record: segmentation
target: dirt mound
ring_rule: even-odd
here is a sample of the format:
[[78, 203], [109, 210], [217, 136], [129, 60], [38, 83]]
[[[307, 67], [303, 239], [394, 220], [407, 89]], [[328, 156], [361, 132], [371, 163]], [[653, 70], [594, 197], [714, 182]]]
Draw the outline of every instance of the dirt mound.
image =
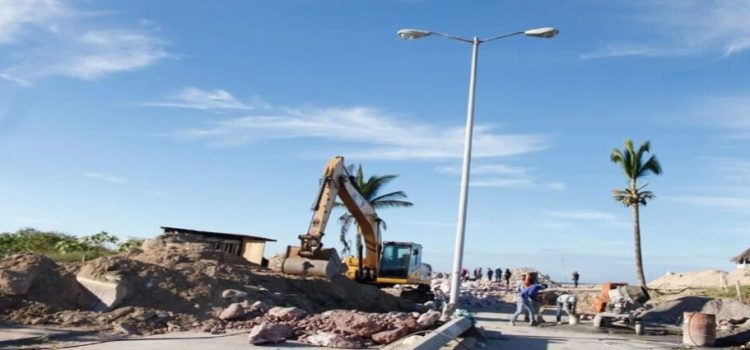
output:
[[718, 270], [711, 270], [695, 271], [680, 273], [668, 273], [661, 277], [648, 283], [649, 288], [662, 289], [706, 288], [716, 288], [721, 286], [722, 282], [722, 275], [724, 275], [728, 286], [733, 287], [738, 280], [743, 285], [750, 284], [750, 271], [738, 269], [730, 272]]
[[[0, 306], [8, 293], [2, 294], [6, 289], [15, 293], [27, 284], [16, 282], [16, 276], [26, 274], [34, 276], [26, 295], [12, 295], [16, 303], [8, 303], [0, 318], [28, 324], [56, 324], [104, 328], [137, 333], [157, 333], [173, 329], [185, 329], [199, 326], [203, 322], [214, 319], [230, 303], [244, 301], [251, 304], [257, 301], [273, 306], [294, 306], [312, 313], [335, 309], [352, 309], [370, 312], [411, 311], [417, 308], [414, 304], [382, 292], [376, 287], [355, 282], [339, 275], [331, 279], [307, 278], [283, 275], [252, 264], [237, 256], [227, 254], [196, 238], [180, 235], [164, 235], [144, 243], [142, 247], [125, 254], [104, 257], [82, 264], [74, 264], [68, 267], [71, 273], [46, 258], [34, 255], [0, 259]], [[104, 281], [116, 281], [126, 287], [127, 293], [107, 313], [93, 312], [91, 296], [75, 279], [74, 274], [84, 270], [87, 276]]]
[[736, 300], [727, 298], [717, 299], [713, 299], [705, 297], [692, 296], [688, 296], [658, 304], [643, 313], [642, 318], [644, 322], [648, 322], [678, 325], [682, 322], [683, 312], [699, 312], [716, 315], [716, 321], [746, 319], [750, 318], [750, 306], [744, 304]]
[[85, 308], [92, 304], [92, 296], [76, 282], [74, 275], [45, 256], [33, 254], [18, 254], [0, 259], [0, 309], [14, 308], [24, 304], [42, 303], [49, 309]]

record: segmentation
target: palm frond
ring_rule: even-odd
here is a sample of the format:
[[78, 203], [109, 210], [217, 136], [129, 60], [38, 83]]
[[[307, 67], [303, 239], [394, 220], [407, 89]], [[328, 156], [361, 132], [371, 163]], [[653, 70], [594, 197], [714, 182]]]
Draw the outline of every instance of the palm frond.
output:
[[661, 166], [657, 159], [655, 155], [652, 155], [642, 166], [639, 173], [637, 174], [639, 178], [640, 177], [648, 175], [650, 173], [657, 175], [661, 174], [662, 171]]
[[649, 153], [650, 151], [650, 142], [651, 141], [647, 140], [640, 145], [638, 150], [637, 153], [637, 157], [638, 159], [642, 159], [645, 153]]
[[363, 184], [363, 188], [361, 188], [361, 192], [366, 199], [371, 200], [378, 195], [382, 188], [387, 184], [397, 177], [397, 175], [385, 175], [383, 176], [372, 176]]
[[413, 206], [413, 203], [407, 201], [397, 200], [385, 200], [383, 201], [376, 202], [374, 203], [370, 203], [372, 204], [374, 208], [381, 208], [402, 207], [409, 207]]
[[407, 198], [407, 195], [402, 191], [396, 191], [373, 198], [369, 201], [373, 202], [377, 202], [382, 200], [401, 199]]

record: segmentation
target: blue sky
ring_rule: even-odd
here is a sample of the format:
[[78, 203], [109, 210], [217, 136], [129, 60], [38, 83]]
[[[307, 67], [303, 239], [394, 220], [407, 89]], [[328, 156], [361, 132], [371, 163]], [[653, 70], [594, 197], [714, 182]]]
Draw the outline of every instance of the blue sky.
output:
[[[641, 211], [645, 270], [648, 280], [667, 272], [707, 268], [732, 269], [729, 258], [747, 247], [750, 206], [750, 91], [749, 87], [750, 1], [448, 1], [387, 0], [377, 1], [140, 1], [0, 0], [0, 232], [28, 226], [83, 235], [105, 230], [123, 237], [152, 237], [165, 225], [267, 236], [278, 240], [266, 253], [280, 251], [306, 229], [322, 166], [330, 156], [344, 155], [350, 164], [362, 164], [369, 174], [400, 174], [389, 189], [407, 191], [414, 208], [381, 210], [380, 215], [388, 224], [385, 239], [422, 242], [426, 260], [443, 272], [450, 267], [457, 209], [470, 54], [470, 45], [437, 37], [404, 42], [395, 35], [400, 28], [418, 28], [480, 38], [537, 27], [554, 26], [562, 33], [551, 41], [519, 36], [485, 44], [480, 49], [473, 170], [465, 248], [467, 268], [534, 266], [560, 280], [578, 269], [584, 281], [635, 280], [630, 211], [611, 199], [610, 191], [627, 183], [618, 168], [609, 161], [609, 153], [629, 136], [638, 142], [649, 139], [665, 173], [646, 180], [658, 198]], [[325, 243], [337, 247], [337, 223], [330, 223]]]

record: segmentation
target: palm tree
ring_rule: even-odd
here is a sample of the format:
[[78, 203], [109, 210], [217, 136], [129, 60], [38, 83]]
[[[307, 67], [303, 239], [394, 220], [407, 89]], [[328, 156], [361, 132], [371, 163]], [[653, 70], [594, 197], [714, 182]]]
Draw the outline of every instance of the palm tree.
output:
[[639, 211], [639, 205], [646, 206], [648, 201], [654, 198], [654, 194], [650, 191], [643, 190], [648, 184], [638, 187], [637, 180], [646, 176], [652, 173], [658, 175], [662, 173], [662, 169], [655, 155], [651, 155], [648, 159], [644, 161], [645, 154], [650, 152], [650, 141], [643, 142], [636, 152], [632, 139], [625, 139], [625, 149], [614, 149], [611, 154], [611, 161], [621, 166], [628, 180], [628, 187], [624, 189], [617, 189], [613, 190], [613, 195], [614, 199], [632, 209], [633, 230], [635, 247], [636, 271], [639, 282], [642, 287], [647, 287], [644, 274], [641, 252], [641, 241]]
[[[357, 168], [353, 184], [373, 208], [377, 209], [393, 207], [410, 207], [414, 203], [404, 200], [408, 197], [404, 191], [396, 191], [381, 195], [380, 190], [399, 175], [388, 175], [380, 176], [374, 175], [365, 181], [365, 176], [361, 164]], [[340, 239], [344, 247], [342, 254], [347, 255], [350, 250], [349, 242], [346, 239], [349, 228], [354, 221], [354, 217], [348, 212], [346, 212], [338, 218], [341, 225]], [[383, 220], [378, 218], [378, 224], [385, 230], [387, 227]], [[350, 165], [348, 170], [350, 174], [353, 173], [353, 165]], [[343, 203], [338, 202], [334, 205], [339, 207], [343, 206]], [[357, 235], [357, 245], [361, 244], [359, 235]]]

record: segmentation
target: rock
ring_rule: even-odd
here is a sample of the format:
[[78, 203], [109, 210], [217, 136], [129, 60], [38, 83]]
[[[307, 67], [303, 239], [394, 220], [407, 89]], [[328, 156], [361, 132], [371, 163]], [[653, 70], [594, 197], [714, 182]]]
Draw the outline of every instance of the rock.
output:
[[282, 321], [290, 321], [304, 317], [306, 315], [305, 311], [299, 308], [293, 307], [286, 307], [288, 308], [280, 307], [274, 307], [268, 311], [267, 315], [277, 320]]
[[116, 320], [131, 313], [136, 310], [135, 309], [135, 308], [131, 306], [124, 306], [126, 307], [121, 307], [114, 310], [110, 312], [110, 319], [111, 321]]
[[338, 330], [350, 334], [355, 334], [364, 337], [368, 337], [375, 333], [380, 331], [383, 328], [365, 315], [354, 312], [342, 312], [331, 315]]
[[120, 323], [115, 323], [113, 326], [113, 331], [120, 334], [127, 335], [131, 335], [138, 334], [137, 327], [132, 324], [125, 322], [118, 322]]
[[404, 327], [410, 332], [411, 332], [417, 329], [418, 325], [415, 318], [409, 317], [410, 318], [403, 319], [397, 322], [397, 327]]
[[167, 332], [178, 332], [182, 331], [182, 328], [177, 324], [171, 322], [167, 322]]
[[301, 338], [300, 340], [307, 343], [314, 345], [325, 347], [340, 348], [351, 348], [355, 349], [362, 348], [363, 344], [359, 342], [354, 341], [347, 339], [340, 335], [335, 333], [327, 332], [315, 332], [317, 333]]
[[261, 301], [256, 301], [256, 302], [252, 304], [249, 308], [251, 312], [257, 312], [264, 313], [271, 309], [272, 307], [268, 303]]
[[277, 324], [263, 323], [253, 328], [248, 336], [248, 342], [255, 345], [260, 344], [276, 343], [283, 342], [294, 334], [294, 330], [289, 326], [285, 324]]
[[372, 340], [379, 344], [386, 344], [391, 343], [405, 336], [409, 333], [408, 328], [402, 326], [397, 328], [390, 330], [379, 332], [372, 335]]
[[225, 299], [229, 299], [234, 300], [243, 298], [247, 296], [247, 293], [243, 291], [232, 289], [227, 289], [222, 292], [222, 298]]
[[0, 293], [18, 296], [23, 296], [27, 294], [37, 274], [35, 273], [30, 273], [7, 270], [2, 270], [0, 273]]
[[417, 320], [417, 324], [421, 327], [423, 328], [427, 328], [431, 326], [440, 319], [441, 314], [439, 311], [433, 310], [429, 310], [429, 311], [419, 316]]
[[240, 303], [232, 303], [225, 309], [219, 314], [218, 318], [222, 320], [233, 320], [242, 317], [245, 313], [244, 309]]

